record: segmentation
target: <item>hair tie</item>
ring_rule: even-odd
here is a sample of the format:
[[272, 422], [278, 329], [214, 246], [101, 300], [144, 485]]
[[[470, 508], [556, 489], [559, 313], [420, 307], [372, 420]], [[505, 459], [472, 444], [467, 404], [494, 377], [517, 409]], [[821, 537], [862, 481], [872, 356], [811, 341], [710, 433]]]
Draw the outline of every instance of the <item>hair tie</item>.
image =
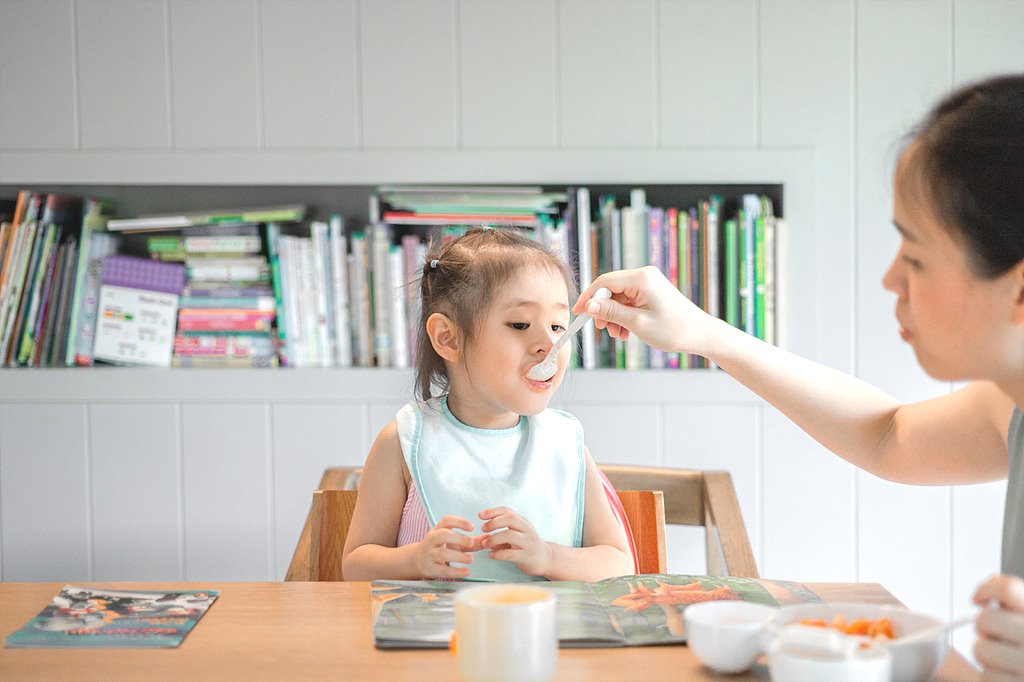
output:
[[438, 263], [438, 259], [434, 259], [430, 261], [430, 268], [435, 269], [437, 268]]

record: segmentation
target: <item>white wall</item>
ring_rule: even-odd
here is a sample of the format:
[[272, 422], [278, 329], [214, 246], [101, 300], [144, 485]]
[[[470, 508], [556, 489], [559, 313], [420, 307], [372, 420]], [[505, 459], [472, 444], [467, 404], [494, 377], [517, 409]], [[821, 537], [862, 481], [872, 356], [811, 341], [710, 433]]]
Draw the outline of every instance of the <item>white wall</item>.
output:
[[[896, 334], [892, 298], [879, 282], [898, 240], [890, 222], [890, 174], [899, 135], [951, 86], [992, 73], [1024, 69], [1024, 2], [1015, 0], [427, 0], [0, 0], [0, 183], [371, 183], [383, 181], [785, 181], [791, 225], [786, 311], [789, 348], [869, 380], [905, 400], [950, 390], [924, 376]], [[215, 418], [186, 389], [139, 388], [151, 401], [127, 435], [145, 445], [125, 453], [116, 396], [91, 395], [61, 402], [79, 378], [0, 374], [0, 566], [6, 579], [171, 577], [243, 579], [280, 577], [311, 479], [323, 464], [358, 461], [372, 433], [403, 398], [363, 399], [342, 393], [354, 411], [333, 422], [332, 397], [274, 400], [275, 387], [253, 404], [228, 395]], [[974, 584], [997, 569], [1003, 483], [959, 489], [899, 487], [858, 472], [821, 449], [768, 406], [713, 381], [631, 377], [641, 395], [624, 399], [621, 377], [597, 377], [584, 397], [567, 387], [563, 404], [581, 416], [598, 459], [728, 468], [736, 480], [763, 575], [792, 579], [879, 581], [909, 605], [947, 617], [964, 612]], [[131, 528], [163, 527], [175, 543], [143, 556], [116, 540]], [[255, 454], [237, 485], [246, 491], [237, 508], [217, 503], [222, 483], [240, 472], [239, 446]], [[251, 536], [224, 566], [215, 563], [220, 523]], [[677, 536], [672, 564], [686, 570], [693, 538]], [[225, 418], [256, 426], [223, 435]], [[35, 516], [19, 511], [23, 501], [51, 510]], [[76, 436], [70, 440], [45, 426], [54, 419]], [[104, 505], [122, 499], [132, 515]], [[41, 535], [50, 539], [46, 552], [34, 550]]]

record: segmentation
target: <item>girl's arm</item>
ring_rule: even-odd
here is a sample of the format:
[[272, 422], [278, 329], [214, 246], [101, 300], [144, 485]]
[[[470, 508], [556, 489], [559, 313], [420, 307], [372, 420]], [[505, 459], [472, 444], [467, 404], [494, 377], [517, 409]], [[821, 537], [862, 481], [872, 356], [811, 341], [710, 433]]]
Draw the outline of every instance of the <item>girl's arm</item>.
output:
[[361, 581], [386, 579], [463, 578], [469, 575], [469, 568], [447, 566], [447, 562], [472, 563], [472, 540], [456, 532], [456, 527], [470, 532], [474, 528], [467, 520], [447, 516], [418, 543], [396, 548], [399, 527], [408, 491], [404, 470], [405, 466], [396, 424], [393, 420], [380, 432], [369, 453], [360, 478], [359, 494], [343, 552], [343, 572], [346, 580]]
[[[601, 274], [581, 296], [573, 310], [592, 313], [597, 325], [619, 339], [634, 333], [649, 344], [662, 350], [695, 353], [711, 359], [729, 374], [770, 403], [828, 449], [861, 468], [883, 478], [904, 483], [925, 484], [973, 483], [1004, 478], [1008, 472], [1006, 437], [1014, 402], [994, 384], [979, 381], [951, 394], [908, 405], [861, 380], [774, 347], [705, 313], [680, 293], [655, 267]], [[612, 300], [591, 300], [594, 291], [603, 285], [613, 292]]]
[[513, 562], [523, 573], [545, 577], [551, 580], [571, 580], [594, 581], [609, 577], [633, 573], [633, 563], [625, 533], [612, 512], [596, 466], [589, 452], [585, 450], [586, 470], [584, 520], [582, 547], [574, 548], [542, 540], [530, 522], [515, 511], [506, 507], [491, 508], [480, 513], [480, 518], [486, 522], [481, 528], [487, 534], [502, 527], [506, 529], [484, 537], [483, 548], [489, 548], [494, 559]]

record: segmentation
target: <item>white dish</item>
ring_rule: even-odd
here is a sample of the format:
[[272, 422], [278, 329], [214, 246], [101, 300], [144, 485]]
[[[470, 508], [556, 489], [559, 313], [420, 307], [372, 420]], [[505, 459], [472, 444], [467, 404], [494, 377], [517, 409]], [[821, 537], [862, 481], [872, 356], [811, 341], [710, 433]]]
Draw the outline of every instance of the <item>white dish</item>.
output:
[[831, 621], [839, 613], [849, 622], [859, 619], [875, 620], [888, 617], [893, 623], [895, 639], [884, 643], [892, 655], [892, 682], [919, 682], [928, 680], [944, 659], [948, 651], [946, 631], [938, 632], [931, 638], [901, 644], [899, 639], [944, 621], [929, 615], [891, 606], [856, 603], [821, 603], [817, 604], [804, 604], [782, 607], [764, 629], [762, 643], [766, 652], [783, 626], [805, 619]]
[[683, 612], [688, 646], [694, 654], [702, 663], [716, 672], [728, 674], [740, 673], [750, 668], [762, 653], [761, 634], [764, 627], [777, 613], [776, 608], [754, 603], [728, 600], [698, 603], [687, 607]]
[[768, 649], [769, 671], [772, 682], [891, 682], [892, 656], [888, 647], [876, 640], [846, 635], [837, 630], [799, 625], [789, 625], [781, 627]]

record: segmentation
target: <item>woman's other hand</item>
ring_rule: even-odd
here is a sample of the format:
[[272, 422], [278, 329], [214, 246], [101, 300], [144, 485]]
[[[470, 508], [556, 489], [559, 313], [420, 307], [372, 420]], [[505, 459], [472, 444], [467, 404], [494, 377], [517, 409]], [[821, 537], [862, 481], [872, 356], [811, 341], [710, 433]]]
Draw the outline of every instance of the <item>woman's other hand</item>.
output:
[[989, 579], [979, 587], [974, 596], [974, 602], [983, 607], [976, 621], [977, 639], [974, 649], [975, 658], [983, 668], [981, 679], [987, 682], [998, 682], [1024, 679], [1024, 580], [1016, 576], [998, 575]]

